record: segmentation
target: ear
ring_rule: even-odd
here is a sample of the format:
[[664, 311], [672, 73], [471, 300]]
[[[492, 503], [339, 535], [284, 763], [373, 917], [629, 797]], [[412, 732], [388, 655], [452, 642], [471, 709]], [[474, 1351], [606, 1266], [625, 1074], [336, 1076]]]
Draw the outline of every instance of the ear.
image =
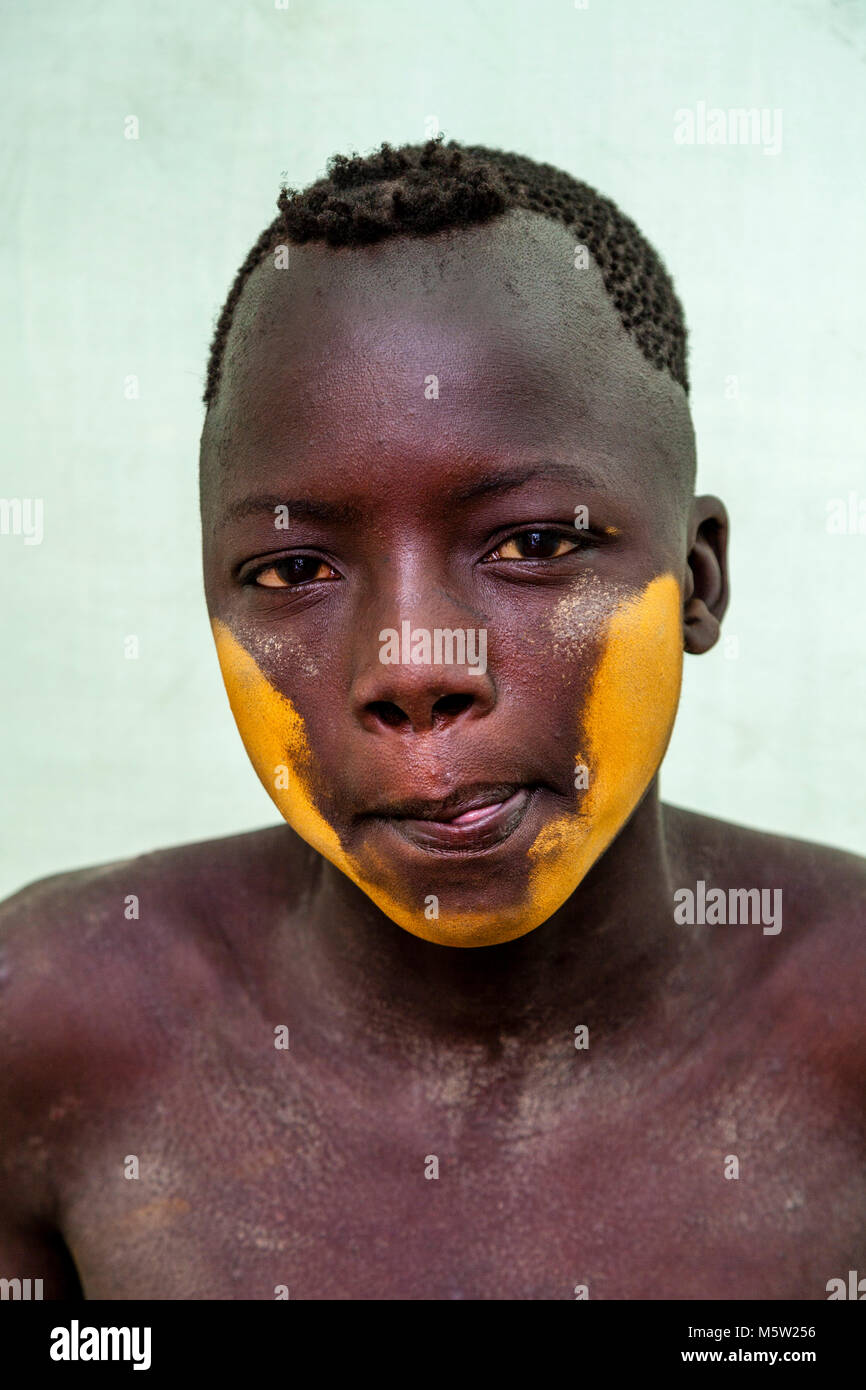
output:
[[684, 581], [683, 610], [684, 648], [687, 653], [700, 654], [715, 646], [728, 601], [727, 547], [729, 523], [725, 506], [717, 497], [701, 495], [693, 500], [688, 532], [689, 550]]

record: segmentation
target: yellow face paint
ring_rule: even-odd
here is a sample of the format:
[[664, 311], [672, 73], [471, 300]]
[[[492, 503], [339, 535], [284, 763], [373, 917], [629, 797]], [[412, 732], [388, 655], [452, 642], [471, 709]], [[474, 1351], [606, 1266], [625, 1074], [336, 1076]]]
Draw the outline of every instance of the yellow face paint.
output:
[[582, 721], [587, 747], [578, 751], [575, 762], [588, 767], [588, 787], [578, 813], [561, 816], [544, 827], [529, 853], [535, 864], [531, 877], [532, 916], [539, 922], [546, 920], [570, 895], [623, 827], [654, 777], [669, 742], [679, 698], [683, 654], [680, 589], [674, 577], [668, 573], [653, 580], [643, 592], [622, 602], [614, 611], [606, 635], [602, 657], [594, 676]]
[[[678, 702], [682, 665], [681, 601], [678, 584], [671, 574], [653, 580], [643, 592], [626, 598], [613, 611], [580, 722], [585, 744], [576, 757], [588, 767], [588, 788], [578, 809], [548, 823], [530, 847], [528, 880], [513, 902], [471, 911], [448, 911], [447, 888], [437, 893], [437, 876], [449, 873], [431, 858], [430, 883], [423, 896], [393, 887], [393, 869], [371, 850], [351, 856], [316, 805], [314, 795], [315, 767], [303, 720], [291, 702], [273, 687], [254, 659], [220, 620], [212, 622], [218, 657], [233, 714], [252, 764], [283, 817], [301, 836], [361, 888], [389, 918], [413, 934], [435, 943], [466, 947], [501, 943], [523, 935], [542, 923], [565, 902], [631, 815], [658, 768], [670, 735]], [[425, 904], [428, 891], [438, 896], [438, 917], [427, 918]]]
[[247, 753], [263, 785], [284, 818], [304, 839], [342, 869], [338, 858], [342, 853], [338, 835], [316, 808], [311, 793], [312, 757], [303, 720], [290, 701], [273, 687], [249, 652], [237, 642], [226, 625], [214, 619], [212, 625], [219, 663], [231, 708]]
[[245, 748], [262, 783], [283, 816], [295, 831], [367, 893], [388, 916], [411, 931], [410, 920], [417, 915], [374, 882], [375, 863], [365, 868], [345, 851], [336, 832], [315, 805], [313, 790], [314, 765], [303, 720], [291, 701], [274, 688], [249, 652], [237, 642], [226, 625], [215, 619], [212, 625], [220, 666], [230, 705]]

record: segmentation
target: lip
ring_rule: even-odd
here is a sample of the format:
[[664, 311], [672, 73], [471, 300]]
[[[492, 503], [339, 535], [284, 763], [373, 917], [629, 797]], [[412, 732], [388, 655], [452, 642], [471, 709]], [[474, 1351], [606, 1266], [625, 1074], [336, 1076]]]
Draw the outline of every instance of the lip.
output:
[[382, 802], [365, 814], [386, 819], [394, 818], [448, 822], [468, 811], [493, 805], [505, 800], [518, 790], [523, 784], [515, 782], [504, 783], [475, 782], [464, 784], [441, 798], [425, 797], [406, 798]]
[[527, 786], [491, 789], [455, 801], [452, 797], [453, 806], [438, 810], [442, 803], [433, 803], [435, 814], [413, 815], [390, 815], [383, 818], [397, 833], [417, 847], [442, 853], [478, 853], [501, 843], [513, 834], [524, 818], [534, 797], [534, 788]]

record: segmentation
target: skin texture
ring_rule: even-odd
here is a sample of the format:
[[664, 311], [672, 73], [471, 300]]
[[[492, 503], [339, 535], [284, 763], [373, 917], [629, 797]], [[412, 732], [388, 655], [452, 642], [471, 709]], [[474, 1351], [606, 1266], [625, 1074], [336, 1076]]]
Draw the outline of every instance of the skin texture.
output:
[[[44, 1277], [46, 1298], [272, 1298], [280, 1285], [295, 1299], [571, 1299], [578, 1284], [593, 1298], [826, 1299], [826, 1282], [863, 1265], [863, 864], [851, 856], [662, 806], [656, 777], [678, 698], [681, 653], [700, 654], [715, 642], [727, 598], [724, 509], [715, 498], [693, 498], [694, 439], [682, 390], [647, 364], [622, 330], [594, 271], [576, 273], [568, 235], [542, 219], [519, 213], [469, 232], [336, 252], [314, 245], [292, 251], [290, 271], [257, 270], [240, 301], [220, 394], [202, 439], [202, 524], [207, 601], [227, 690], [254, 764], [288, 824], [43, 881], [11, 899], [0, 916], [0, 1275]], [[536, 788], [513, 832], [480, 853], [441, 854], [405, 837], [381, 813], [393, 801], [441, 799], [477, 782]], [[784, 928], [674, 926], [674, 892], [701, 879], [719, 888], [782, 888]], [[414, 628], [487, 628], [488, 670], [380, 663], [378, 634], [408, 619]], [[504, 544], [523, 528], [571, 528], [575, 504], [589, 507], [587, 542], [551, 560], [526, 560]], [[243, 582], [296, 551], [321, 558], [316, 580], [295, 591]], [[289, 504], [290, 530], [274, 528], [274, 504]], [[423, 917], [428, 894], [441, 898], [439, 919]], [[126, 1156], [139, 1157], [140, 1177], [124, 1179]], [[138, 896], [139, 918], [124, 918], [126, 895]], [[738, 1181], [723, 1177], [731, 1154], [741, 1163]], [[278, 1026], [290, 1031], [288, 1050], [273, 1046]], [[573, 785], [578, 763], [590, 769], [586, 788]]]

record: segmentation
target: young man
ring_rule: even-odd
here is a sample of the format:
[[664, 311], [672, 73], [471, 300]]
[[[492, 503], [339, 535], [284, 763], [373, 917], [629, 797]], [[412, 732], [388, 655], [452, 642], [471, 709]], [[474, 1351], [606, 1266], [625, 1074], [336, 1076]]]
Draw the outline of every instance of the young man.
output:
[[4, 923], [2, 1276], [41, 1278], [50, 1298], [825, 1299], [830, 1281], [866, 1267], [862, 1096], [863, 865], [853, 857], [662, 806], [656, 779], [678, 705], [682, 656], [712, 647], [726, 606], [726, 511], [715, 497], [696, 497], [683, 316], [668, 275], [635, 226], [608, 201], [552, 167], [496, 151], [436, 142], [331, 163], [328, 176], [300, 195], [289, 191], [237, 276], [213, 342], [200, 461], [206, 592], [219, 660], [234, 715], [253, 763], [287, 825], [45, 880], [7, 903]]

